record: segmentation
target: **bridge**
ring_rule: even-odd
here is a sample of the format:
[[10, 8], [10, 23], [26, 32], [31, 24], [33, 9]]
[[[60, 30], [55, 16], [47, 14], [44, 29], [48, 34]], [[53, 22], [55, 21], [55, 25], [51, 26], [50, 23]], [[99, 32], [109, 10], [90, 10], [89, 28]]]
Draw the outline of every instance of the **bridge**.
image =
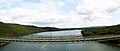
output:
[[86, 42], [93, 41], [98, 41], [96, 42], [103, 41], [112, 40], [116, 39], [120, 39], [120, 35], [107, 35], [103, 36], [99, 36], [95, 37], [97, 36], [93, 37], [70, 37], [64, 38], [66, 37], [56, 38], [55, 37], [43, 38], [45, 37], [37, 38], [32, 39], [34, 38], [0, 38], [0, 41], [3, 42], [18, 42], [31, 43], [75, 43], [84, 42], [88, 41]]

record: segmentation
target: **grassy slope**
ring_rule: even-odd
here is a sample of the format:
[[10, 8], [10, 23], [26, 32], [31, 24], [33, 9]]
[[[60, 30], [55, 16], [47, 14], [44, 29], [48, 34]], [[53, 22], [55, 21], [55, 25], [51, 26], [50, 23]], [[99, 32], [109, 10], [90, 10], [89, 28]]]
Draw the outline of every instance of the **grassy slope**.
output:
[[114, 34], [120, 34], [120, 25], [115, 25], [113, 26], [109, 26], [97, 28], [90, 29], [86, 29], [82, 30], [82, 34], [85, 36], [89, 36], [94, 35], [92, 36], [97, 35], [101, 35]]
[[0, 36], [5, 37], [12, 37], [23, 36], [29, 34], [40, 32], [42, 32], [46, 31], [46, 30], [35, 27], [27, 26], [16, 24], [4, 23], [0, 23]]

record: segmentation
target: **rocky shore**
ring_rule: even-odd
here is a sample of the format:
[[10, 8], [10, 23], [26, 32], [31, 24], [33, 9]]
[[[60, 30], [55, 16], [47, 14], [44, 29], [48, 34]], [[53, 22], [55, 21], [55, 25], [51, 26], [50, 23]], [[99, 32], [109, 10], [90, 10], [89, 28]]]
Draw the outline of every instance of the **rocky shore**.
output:
[[3, 46], [8, 44], [10, 42], [0, 42], [0, 46]]

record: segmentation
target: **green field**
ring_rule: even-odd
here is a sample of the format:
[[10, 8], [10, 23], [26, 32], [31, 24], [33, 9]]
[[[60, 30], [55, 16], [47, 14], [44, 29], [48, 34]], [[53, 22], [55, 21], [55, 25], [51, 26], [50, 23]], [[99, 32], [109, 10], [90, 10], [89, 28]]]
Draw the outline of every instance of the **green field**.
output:
[[9, 23], [4, 23], [0, 22], [0, 37], [12, 37], [25, 36], [26, 35], [35, 33], [39, 32], [43, 32], [48, 31], [34, 26], [22, 25]]

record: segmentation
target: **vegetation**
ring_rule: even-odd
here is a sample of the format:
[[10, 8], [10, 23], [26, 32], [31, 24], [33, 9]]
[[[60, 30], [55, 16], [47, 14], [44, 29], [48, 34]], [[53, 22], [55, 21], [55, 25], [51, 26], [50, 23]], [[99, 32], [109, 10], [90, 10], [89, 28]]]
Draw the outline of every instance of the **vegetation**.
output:
[[80, 32], [84, 35], [82, 36], [89, 36], [102, 35], [115, 34], [120, 34], [120, 25], [116, 25], [112, 26], [108, 26], [96, 28], [90, 29], [85, 29]]
[[10, 23], [6, 23], [0, 22], [0, 37], [15, 37], [22, 36], [30, 34], [39, 32], [43, 32], [47, 31], [47, 30], [36, 27], [32, 26], [24, 25], [14, 24]]
[[24, 36], [30, 34], [41, 32], [50, 31], [57, 31], [70, 30], [76, 30], [85, 29], [83, 28], [63, 28], [61, 29], [53, 27], [38, 27], [30, 25], [23, 25], [11, 23], [6, 23], [0, 22], [0, 37], [13, 37]]

